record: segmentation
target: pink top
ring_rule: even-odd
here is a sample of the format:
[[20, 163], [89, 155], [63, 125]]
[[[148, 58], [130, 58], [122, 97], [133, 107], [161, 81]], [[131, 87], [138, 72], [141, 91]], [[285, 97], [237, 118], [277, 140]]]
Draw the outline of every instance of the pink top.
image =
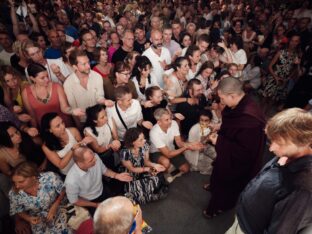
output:
[[112, 46], [111, 45], [108, 49], [107, 54], [108, 52], [108, 59], [109, 63], [111, 63], [113, 55], [119, 47], [117, 48], [116, 48]]
[[52, 83], [52, 89], [51, 96], [48, 102], [45, 104], [42, 102], [37, 100], [34, 96], [29, 85], [25, 87], [26, 89], [28, 101], [30, 105], [34, 112], [36, 121], [39, 127], [41, 124], [41, 120], [44, 114], [51, 112], [56, 112], [63, 120], [65, 124], [65, 126], [73, 126], [72, 119], [71, 121], [71, 116], [68, 115], [63, 113], [62, 112], [60, 108], [60, 104], [58, 96], [57, 89], [59, 84], [55, 83]]

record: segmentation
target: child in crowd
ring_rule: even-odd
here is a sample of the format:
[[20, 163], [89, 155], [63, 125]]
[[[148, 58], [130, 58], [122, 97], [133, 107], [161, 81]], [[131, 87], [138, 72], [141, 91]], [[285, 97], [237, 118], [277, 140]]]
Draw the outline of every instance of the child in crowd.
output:
[[212, 170], [212, 163], [216, 156], [216, 152], [214, 146], [208, 143], [208, 138], [209, 134], [214, 134], [211, 127], [212, 121], [213, 116], [210, 110], [202, 110], [199, 118], [199, 122], [192, 127], [189, 132], [188, 138], [188, 142], [197, 142], [199, 141], [205, 145], [204, 149], [199, 151], [186, 151], [185, 156], [191, 166], [191, 171], [200, 171], [201, 174], [211, 174]]

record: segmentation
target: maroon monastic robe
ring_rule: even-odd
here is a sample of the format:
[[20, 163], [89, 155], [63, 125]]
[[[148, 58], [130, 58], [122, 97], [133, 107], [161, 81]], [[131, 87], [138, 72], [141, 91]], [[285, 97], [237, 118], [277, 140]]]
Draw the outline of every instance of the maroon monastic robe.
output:
[[240, 193], [247, 184], [257, 173], [261, 167], [265, 138], [264, 128], [265, 126], [265, 118], [260, 108], [252, 99], [249, 95], [245, 95], [239, 103], [234, 109], [227, 107], [222, 111], [222, 124], [218, 134], [216, 145], [217, 158], [215, 160], [210, 182], [211, 199], [206, 212], [211, 215], [220, 210], [224, 211], [234, 207]]

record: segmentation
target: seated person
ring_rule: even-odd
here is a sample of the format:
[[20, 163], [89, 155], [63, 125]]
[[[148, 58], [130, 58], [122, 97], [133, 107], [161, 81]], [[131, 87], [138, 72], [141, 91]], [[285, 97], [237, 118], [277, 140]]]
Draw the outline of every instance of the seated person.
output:
[[185, 156], [191, 166], [191, 171], [197, 171], [199, 170], [201, 174], [211, 174], [212, 170], [212, 163], [216, 156], [214, 145], [208, 144], [208, 136], [212, 133], [212, 129], [210, 125], [212, 120], [213, 116], [210, 110], [202, 110], [199, 115], [199, 122], [192, 126], [189, 132], [188, 137], [188, 142], [196, 142], [200, 141], [204, 145], [204, 149], [200, 151], [186, 151]]
[[61, 209], [60, 205], [65, 195], [64, 186], [62, 181], [59, 176], [52, 172], [39, 173], [35, 164], [27, 162], [23, 162], [14, 169], [12, 175], [13, 187], [9, 193], [10, 205], [10, 214], [18, 216], [30, 223], [32, 233], [69, 233], [70, 231], [67, 225], [66, 213], [66, 209]]
[[[180, 175], [189, 171], [189, 165], [185, 158], [183, 154], [186, 150], [199, 150], [203, 148], [203, 146], [200, 142], [188, 143], [184, 142], [181, 137], [178, 125], [173, 119], [168, 109], [160, 108], [155, 111], [154, 116], [157, 122], [150, 131], [150, 136], [151, 146], [150, 153], [151, 161], [158, 163], [164, 166], [168, 170], [172, 162], [177, 171], [174, 172], [173, 175]], [[174, 178], [169, 176], [166, 181], [171, 182]], [[175, 144], [177, 145], [178, 149], [176, 149]]]
[[142, 234], [142, 212], [140, 206], [134, 206], [130, 200], [126, 197], [116, 196], [118, 197], [109, 198], [104, 201], [100, 204], [96, 210], [94, 217], [94, 234], [120, 233]]
[[[207, 105], [208, 104], [206, 98], [203, 93], [203, 87], [199, 79], [190, 79], [192, 80], [188, 81], [186, 90], [183, 95], [183, 97], [188, 101], [177, 104], [176, 112], [177, 110], [177, 112], [182, 114], [185, 118], [181, 123], [181, 132], [183, 136], [187, 136], [191, 127], [196, 123], [197, 123], [199, 116], [199, 112], [204, 109]], [[192, 103], [190, 104], [188, 99], [192, 99]]]
[[[157, 86], [152, 86], [148, 88], [147, 88], [145, 92], [146, 100], [142, 106], [142, 111], [144, 120], [149, 121], [153, 124], [153, 125], [157, 123], [156, 119], [154, 117], [154, 111], [159, 108], [165, 108], [169, 110], [171, 114], [171, 112], [168, 107], [168, 101], [164, 98], [163, 91]], [[185, 117], [178, 113], [175, 113], [174, 116], [178, 122], [178, 120], [183, 120], [184, 118]]]
[[145, 90], [146, 101], [145, 102], [143, 106], [142, 104], [142, 111], [144, 120], [149, 121], [154, 125], [157, 122], [155, 118], [154, 117], [154, 111], [159, 108], [167, 108], [168, 103], [166, 99], [164, 99], [163, 95], [163, 91], [157, 86], [151, 86]]
[[18, 164], [27, 160], [33, 162], [38, 166], [40, 171], [45, 170], [47, 165], [47, 160], [44, 154], [41, 149], [41, 146], [36, 144], [30, 136], [25, 133], [20, 131], [15, 125], [10, 122], [0, 122], [0, 172], [9, 177], [12, 173], [12, 171]]
[[141, 101], [145, 101], [146, 99], [144, 94], [147, 89], [148, 88], [152, 86], [158, 86], [156, 79], [156, 78], [151, 76], [152, 66], [152, 65], [149, 59], [145, 56], [138, 56], [132, 72], [132, 80], [135, 86], [137, 94], [138, 94], [138, 99]]
[[151, 129], [153, 125], [148, 121], [144, 121], [143, 118], [141, 106], [138, 100], [132, 99], [132, 95], [130, 89], [125, 86], [120, 86], [115, 89], [115, 93], [116, 101], [114, 107], [107, 108], [108, 118], [112, 118], [117, 127], [118, 138], [122, 141], [125, 133], [127, 129], [133, 127], [142, 126], [148, 129]]
[[138, 128], [131, 128], [126, 131], [124, 139], [125, 148], [121, 150], [120, 154], [121, 158], [122, 164], [124, 168], [123, 170], [130, 173], [134, 180], [125, 184], [125, 190], [128, 195], [137, 203], [142, 204], [149, 202], [158, 200], [167, 196], [168, 188], [164, 183], [163, 179], [162, 174], [158, 175], [158, 173], [164, 171], [165, 169], [161, 164], [152, 163], [149, 159], [149, 147], [146, 141], [144, 136], [143, 131]]
[[70, 203], [75, 205], [84, 207], [88, 209], [92, 216], [100, 202], [113, 195], [113, 191], [109, 191], [108, 186], [103, 186], [102, 177], [104, 175], [111, 178], [121, 181], [128, 182], [132, 180], [131, 176], [127, 173], [117, 173], [107, 168], [102, 162], [97, 154], [87, 147], [82, 146], [75, 149], [73, 158], [75, 163], [71, 168], [68, 173], [65, 180], [65, 184], [67, 197]]
[[45, 144], [42, 145], [42, 149], [48, 159], [53, 165], [59, 169], [61, 175], [65, 176], [73, 165], [74, 164], [73, 157], [73, 149], [81, 144], [89, 144], [93, 139], [89, 137], [82, 138], [80, 132], [75, 128], [67, 128], [62, 118], [55, 112], [51, 112], [44, 115], [41, 122], [41, 135]]
[[112, 118], [108, 118], [105, 110], [105, 106], [98, 104], [91, 107], [86, 108], [87, 119], [85, 125], [84, 131], [84, 135], [90, 137], [94, 139], [90, 144], [90, 148], [96, 153], [97, 153], [103, 162], [108, 168], [113, 169], [115, 168], [114, 152], [117, 152], [120, 148], [121, 144], [118, 139], [117, 130], [116, 126], [112, 120]]

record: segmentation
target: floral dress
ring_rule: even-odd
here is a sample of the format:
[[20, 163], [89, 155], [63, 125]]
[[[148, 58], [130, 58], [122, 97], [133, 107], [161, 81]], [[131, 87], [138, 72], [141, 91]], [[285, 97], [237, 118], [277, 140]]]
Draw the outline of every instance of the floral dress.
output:
[[282, 101], [286, 99], [287, 93], [287, 88], [289, 80], [289, 77], [294, 68], [294, 61], [295, 59], [298, 55], [295, 53], [290, 53], [286, 50], [281, 50], [280, 52], [280, 56], [277, 62], [274, 66], [273, 69], [277, 76], [283, 79], [283, 83], [277, 83], [273, 76], [269, 75], [267, 80], [264, 86], [264, 90], [262, 91], [262, 95], [265, 97], [270, 98], [274, 101]]
[[[165, 185], [164, 178], [158, 174], [157, 176], [153, 176], [148, 173], [134, 173], [129, 171], [125, 168], [122, 168], [122, 171], [127, 172], [133, 177], [133, 181], [129, 182], [125, 184], [125, 191], [128, 197], [131, 197], [131, 199], [140, 204], [144, 204], [148, 202], [158, 200], [167, 196], [168, 191], [168, 187], [169, 186]], [[121, 157], [121, 160], [130, 161], [134, 167], [144, 167], [144, 156], [146, 151], [148, 151], [148, 147], [147, 143], [144, 147], [140, 148], [139, 153], [137, 157], [133, 155], [130, 149], [122, 149], [120, 153]]]
[[39, 177], [39, 186], [37, 196], [30, 195], [23, 191], [16, 192], [12, 190], [9, 192], [10, 206], [10, 215], [14, 215], [18, 213], [25, 212], [31, 216], [41, 217], [41, 222], [35, 225], [31, 225], [32, 233], [37, 234], [64, 234], [71, 233], [70, 229], [67, 227], [67, 223], [66, 210], [59, 207], [54, 220], [48, 223], [45, 220], [51, 206], [59, 195], [63, 189], [63, 183], [59, 176], [58, 176], [52, 172], [48, 172], [44, 173], [41, 173]]

